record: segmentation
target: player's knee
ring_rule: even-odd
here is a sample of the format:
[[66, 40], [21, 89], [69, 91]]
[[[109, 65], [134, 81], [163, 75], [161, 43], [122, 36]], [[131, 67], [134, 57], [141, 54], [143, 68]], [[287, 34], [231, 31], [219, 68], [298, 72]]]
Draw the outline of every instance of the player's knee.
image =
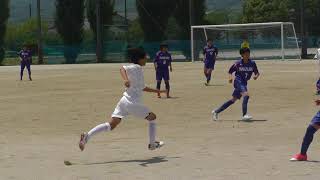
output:
[[231, 100], [231, 102], [235, 103], [238, 99], [235, 97], [234, 96]]
[[243, 92], [242, 95], [244, 97], [248, 96], [249, 98], [249, 93], [247, 92]]
[[311, 126], [317, 130], [319, 130], [320, 129], [320, 125], [318, 124], [311, 124]]
[[121, 121], [121, 119], [119, 118], [112, 118], [111, 122], [109, 123], [111, 128], [111, 130], [112, 130], [118, 126], [118, 125]]
[[155, 114], [151, 112], [152, 113], [148, 113], [150, 114], [145, 118], [149, 121], [152, 121], [156, 119], [156, 115]]

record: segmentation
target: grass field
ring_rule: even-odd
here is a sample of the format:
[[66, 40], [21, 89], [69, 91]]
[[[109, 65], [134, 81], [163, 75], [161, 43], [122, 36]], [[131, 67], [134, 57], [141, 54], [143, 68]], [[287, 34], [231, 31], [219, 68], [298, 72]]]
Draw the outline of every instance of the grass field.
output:
[[[318, 108], [314, 106], [315, 81], [318, 77], [318, 70], [315, 61], [290, 62], [278, 61], [257, 61], [262, 77], [257, 81], [249, 81], [249, 90], [250, 94], [249, 113], [255, 118], [252, 123], [239, 122], [241, 115], [241, 103], [237, 103], [220, 115], [220, 121], [212, 122], [210, 112], [230, 97], [233, 87], [227, 83], [227, 70], [232, 61], [223, 61], [217, 63], [213, 86], [205, 87], [201, 63], [175, 63], [172, 75], [172, 99], [158, 99], [155, 94], [144, 94], [144, 102], [158, 115], [158, 137], [167, 144], [161, 149], [153, 152], [147, 151], [148, 135], [148, 127], [146, 121], [132, 117], [126, 118], [114, 132], [99, 134], [92, 139], [84, 152], [80, 152], [77, 145], [80, 133], [88, 130], [98, 124], [108, 120], [124, 90], [119, 73], [120, 64], [67, 65], [33, 66], [33, 81], [19, 81], [19, 66], [0, 67], [0, 110], [0, 179], [20, 180], [63, 180], [158, 179], [182, 180], [189, 179], [232, 180], [311, 180], [319, 179], [320, 147], [318, 134], [316, 136], [309, 152], [310, 162], [288, 162], [291, 156], [299, 151], [302, 138], [306, 127]], [[154, 88], [155, 77], [152, 65], [148, 64], [145, 68], [145, 82]], [[64, 161], [69, 161], [74, 164], [70, 166], [64, 165]]]

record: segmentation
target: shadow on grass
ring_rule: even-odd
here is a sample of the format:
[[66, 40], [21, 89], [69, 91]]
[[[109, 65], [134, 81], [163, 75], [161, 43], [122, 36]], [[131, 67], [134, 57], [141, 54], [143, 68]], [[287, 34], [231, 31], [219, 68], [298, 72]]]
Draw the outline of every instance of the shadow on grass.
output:
[[[170, 161], [167, 159], [177, 159], [181, 157], [172, 157], [160, 156], [156, 156], [158, 157], [154, 157], [147, 159], [137, 159], [129, 160], [111, 161], [100, 162], [84, 163], [72, 163], [68, 161], [65, 161], [65, 165], [69, 166], [74, 165], [102, 165], [106, 164], [123, 163], [137, 163], [141, 166], [146, 167], [148, 167], [148, 165], [161, 163]], [[67, 162], [69, 163], [66, 163]]]

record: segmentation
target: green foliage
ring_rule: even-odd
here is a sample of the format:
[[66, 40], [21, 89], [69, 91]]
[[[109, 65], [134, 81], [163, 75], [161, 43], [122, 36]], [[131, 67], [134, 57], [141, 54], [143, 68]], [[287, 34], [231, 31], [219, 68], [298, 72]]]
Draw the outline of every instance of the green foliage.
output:
[[[304, 0], [304, 21], [306, 29], [308, 32], [310, 34], [318, 36], [320, 35], [320, 23], [319, 19], [320, 15], [320, 0]], [[290, 21], [292, 21], [297, 25], [295, 26], [300, 27], [300, 1], [296, 0], [289, 0], [289, 6], [291, 13], [291, 17]], [[297, 28], [297, 32], [300, 32], [300, 28]]]
[[214, 11], [209, 13], [205, 16], [205, 20], [210, 24], [218, 25], [219, 24], [228, 24], [241, 23], [241, 18], [242, 14], [238, 12], [235, 12], [223, 10], [217, 10], [219, 11]]
[[1, 64], [3, 60], [5, 55], [4, 46], [4, 41], [7, 25], [7, 21], [9, 17], [9, 0], [1, 0], [0, 3], [0, 64]]
[[135, 19], [129, 27], [128, 32], [128, 40], [133, 41], [143, 40], [144, 38], [144, 33], [138, 19], [136, 21]]
[[288, 3], [289, 5], [289, 0], [245, 0], [243, 6], [243, 22], [246, 23], [250, 23], [271, 22], [279, 22], [283, 21], [284, 22], [289, 20], [289, 10]]
[[168, 24], [168, 20], [171, 15], [173, 7], [174, 9], [175, 4], [170, 0], [153, 1], [147, 0], [136, 0], [136, 4], [139, 16], [139, 21], [142, 29], [144, 33], [144, 40], [148, 42], [157, 41], [161, 41], [165, 39], [166, 39], [166, 29]]
[[[115, 0], [100, 0], [101, 2], [101, 23], [104, 25], [111, 25], [112, 23], [112, 17], [114, 14], [114, 8]], [[94, 33], [96, 38], [96, 26], [97, 28], [96, 19], [96, 0], [86, 0], [86, 14], [90, 24], [90, 27]], [[103, 27], [103, 26], [101, 27], [105, 30], [108, 29], [108, 26]]]
[[[37, 20], [35, 19], [30, 19], [21, 24], [8, 24], [8, 25], [5, 38], [5, 44], [8, 49], [13, 50], [17, 50], [24, 44], [33, 45], [37, 43]], [[48, 30], [48, 26], [47, 23], [43, 22], [42, 25], [43, 34], [46, 38]]]
[[55, 23], [57, 30], [61, 37], [65, 46], [64, 55], [66, 59], [66, 63], [75, 63], [79, 53], [80, 49], [80, 44], [82, 43], [83, 39], [84, 12], [84, 0], [56, 0], [56, 10]]

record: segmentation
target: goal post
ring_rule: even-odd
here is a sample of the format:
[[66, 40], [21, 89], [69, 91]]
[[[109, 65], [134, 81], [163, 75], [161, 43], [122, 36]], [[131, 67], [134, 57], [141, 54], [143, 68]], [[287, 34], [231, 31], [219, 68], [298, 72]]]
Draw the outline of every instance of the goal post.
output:
[[212, 39], [219, 50], [218, 59], [233, 59], [239, 58], [239, 50], [243, 41], [248, 41], [252, 51], [251, 55], [253, 59], [270, 59], [293, 60], [301, 60], [299, 45], [299, 42], [296, 35], [294, 24], [291, 22], [268, 22], [266, 23], [233, 24], [213, 25], [207, 25], [191, 26], [191, 48], [192, 62], [199, 61], [203, 58], [202, 49], [206, 44], [207, 39]]

